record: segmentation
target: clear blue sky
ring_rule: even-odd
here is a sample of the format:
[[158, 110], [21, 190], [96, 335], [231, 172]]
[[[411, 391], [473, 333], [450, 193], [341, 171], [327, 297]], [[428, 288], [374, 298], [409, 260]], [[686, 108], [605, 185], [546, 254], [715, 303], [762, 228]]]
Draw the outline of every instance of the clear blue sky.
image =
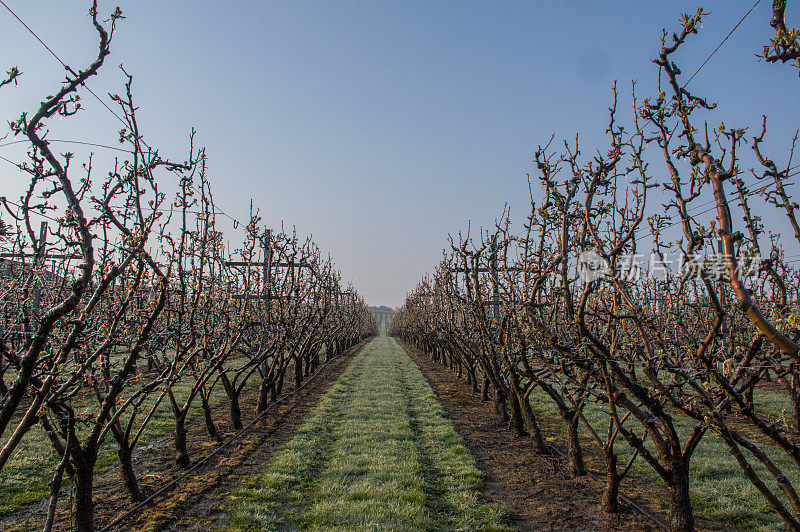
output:
[[[527, 214], [528, 193], [526, 179], [535, 147], [553, 134], [571, 139], [579, 131], [588, 147], [601, 145], [613, 79], [626, 93], [631, 79], [638, 79], [642, 96], [654, 94], [656, 67], [649, 62], [658, 50], [661, 27], [677, 31], [679, 15], [702, 5], [711, 12], [701, 32], [679, 55], [685, 72], [692, 73], [750, 7], [754, 1], [670, 2], [562, 0], [519, 2], [426, 1], [382, 2], [323, 1], [236, 2], [135, 0], [119, 3], [127, 19], [120, 23], [105, 68], [89, 85], [99, 94], [121, 90], [122, 77], [115, 65], [122, 63], [132, 75], [146, 141], [181, 158], [190, 127], [198, 128], [198, 142], [207, 147], [218, 206], [244, 220], [251, 197], [262, 210], [266, 223], [276, 227], [282, 220], [311, 235], [372, 304], [399, 305], [418, 279], [438, 261], [448, 233], [493, 221], [507, 201], [517, 222]], [[731, 125], [758, 127], [762, 113], [770, 116], [770, 146], [786, 147], [800, 122], [798, 70], [757, 62], [754, 55], [769, 38], [770, 0], [764, 0], [691, 84], [694, 90], [720, 103], [715, 116]], [[4, 121], [34, 109], [42, 97], [54, 91], [63, 75], [61, 66], [0, 6], [3, 70], [16, 63], [23, 72], [19, 87], [0, 90], [0, 110]], [[87, 16], [89, 1], [40, 2], [5, 0], [72, 68], [79, 68], [95, 55], [97, 39]], [[69, 120], [53, 123], [51, 136], [112, 144], [120, 124], [85, 93], [86, 111]], [[0, 194], [18, 196], [22, 180], [14, 167], [0, 161]], [[792, 1], [786, 14], [790, 25], [800, 25], [800, 9]], [[23, 154], [11, 146], [0, 149], [0, 155], [19, 160]], [[100, 0], [100, 8], [107, 16], [116, 4]]]

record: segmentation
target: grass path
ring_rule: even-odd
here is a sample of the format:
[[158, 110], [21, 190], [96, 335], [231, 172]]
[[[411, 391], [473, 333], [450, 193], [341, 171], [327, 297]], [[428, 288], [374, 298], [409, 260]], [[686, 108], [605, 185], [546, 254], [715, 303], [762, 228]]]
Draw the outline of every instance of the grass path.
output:
[[272, 459], [263, 473], [244, 478], [240, 488], [232, 495], [230, 507], [231, 527], [235, 529], [284, 530], [304, 529], [347, 530], [509, 530], [507, 515], [501, 506], [481, 503], [478, 495], [482, 478], [473, 458], [454, 428], [419, 369], [402, 348], [391, 338], [381, 337], [374, 340], [359, 354], [310, 415], [293, 439]]

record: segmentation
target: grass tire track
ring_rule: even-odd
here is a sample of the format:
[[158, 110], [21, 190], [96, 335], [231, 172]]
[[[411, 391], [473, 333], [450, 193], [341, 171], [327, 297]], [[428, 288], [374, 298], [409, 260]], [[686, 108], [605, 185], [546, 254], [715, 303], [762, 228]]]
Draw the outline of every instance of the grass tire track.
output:
[[379, 337], [359, 353], [306, 420], [296, 435], [269, 463], [264, 472], [247, 478], [233, 495], [229, 507], [231, 528], [239, 530], [510, 530], [508, 513], [497, 504], [485, 504], [478, 498], [482, 477], [472, 456], [450, 421], [418, 367], [393, 339]]

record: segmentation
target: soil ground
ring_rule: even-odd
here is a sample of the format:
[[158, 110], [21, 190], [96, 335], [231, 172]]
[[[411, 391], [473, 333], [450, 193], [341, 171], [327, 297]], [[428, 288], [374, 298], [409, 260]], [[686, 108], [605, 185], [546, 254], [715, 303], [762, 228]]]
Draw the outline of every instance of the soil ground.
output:
[[[588, 477], [570, 478], [565, 463], [560, 457], [537, 454], [530, 439], [513, 436], [495, 412], [492, 402], [482, 401], [479, 394], [473, 392], [464, 380], [459, 379], [456, 373], [424, 356], [412, 347], [402, 344], [420, 367], [483, 470], [486, 480], [482, 494], [488, 502], [502, 502], [511, 513], [517, 524], [522, 530], [551, 531], [599, 530], [607, 531], [662, 530], [653, 521], [629, 509], [615, 516], [605, 516], [599, 508], [603, 484]], [[662, 521], [666, 520], [664, 509], [659, 506], [657, 498], [663, 493], [663, 488], [650, 483], [642, 486], [641, 493], [625, 493]], [[696, 514], [697, 527], [701, 530], [730, 530], [730, 528]], [[545, 434], [550, 432], [547, 419], [539, 419]]]
[[[588, 530], [660, 530], [651, 520], [630, 510], [615, 516], [602, 516], [598, 507], [602, 484], [587, 477], [571, 479], [561, 458], [536, 454], [529, 439], [514, 437], [495, 413], [491, 402], [485, 402], [451, 371], [404, 345], [426, 379], [475, 458], [485, 480], [479, 494], [481, 502], [502, 504], [520, 529], [561, 531]], [[358, 348], [330, 362], [302, 392], [279, 405], [236, 442], [164, 496], [115, 529], [120, 530], [203, 530], [226, 529], [231, 521], [228, 512], [233, 494], [247, 478], [262, 473], [267, 463], [292, 439], [321, 398], [345, 371]], [[136, 462], [143, 492], [150, 493], [183, 471], [172, 464], [171, 437], [165, 437], [151, 444]], [[112, 466], [95, 483], [97, 524], [103, 526], [132, 507], [120, 482], [116, 467]], [[41, 529], [46, 501], [15, 514], [13, 519], [0, 523], [2, 530]], [[651, 483], [634, 493], [625, 492], [663, 521], [666, 517], [658, 501], [663, 489]], [[215, 449], [199, 418], [190, 427], [190, 453], [195, 460]], [[698, 512], [696, 525], [703, 530], [722, 530], [727, 528], [705, 518]], [[68, 529], [67, 493], [62, 502], [56, 529]], [[253, 396], [243, 401], [244, 419], [253, 419], [254, 391]], [[546, 419], [541, 419], [545, 433], [557, 433]], [[230, 435], [233, 431], [225, 420], [219, 426]], [[222, 420], [227, 414], [219, 411], [217, 419]]]

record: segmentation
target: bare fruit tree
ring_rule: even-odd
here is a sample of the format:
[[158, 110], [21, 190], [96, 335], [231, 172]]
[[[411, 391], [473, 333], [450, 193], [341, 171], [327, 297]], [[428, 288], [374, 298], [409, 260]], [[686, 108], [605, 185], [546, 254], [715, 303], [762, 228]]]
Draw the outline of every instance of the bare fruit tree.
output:
[[[632, 116], [620, 117], [617, 86], [612, 88], [605, 145], [589, 150], [575, 138], [558, 147], [551, 140], [536, 151], [530, 210], [522, 231], [514, 232], [507, 209], [490, 230], [450, 240], [450, 249], [431, 276], [424, 277], [392, 322], [391, 332], [440, 362], [465, 359], [464, 366], [480, 369], [498, 406], [498, 414], [516, 434], [531, 434], [539, 451], [548, 451], [538, 437], [537, 402], [548, 401], [562, 420], [569, 472], [579, 476], [585, 469], [579, 431], [584, 429], [604, 461], [606, 485], [600, 504], [605, 512], [618, 512], [620, 483], [634, 467], [648, 467], [665, 484], [669, 528], [676, 532], [696, 529], [690, 493], [692, 456], [705, 438], [718, 438], [727, 447], [740, 469], [789, 529], [800, 530], [800, 500], [793, 485], [800, 463], [796, 435], [798, 421], [777, 420], [755, 391], [769, 380], [781, 385], [793, 413], [798, 409], [798, 330], [796, 308], [798, 273], [785, 258], [779, 235], [766, 238], [757, 204], [783, 215], [800, 243], [795, 204], [787, 190], [796, 137], [778, 163], [763, 150], [767, 119], [759, 127], [759, 135], [747, 142], [745, 128], [729, 126], [715, 117], [715, 103], [686, 89], [675, 55], [697, 33], [706, 14], [702, 9], [683, 17], [679, 33], [664, 32], [655, 62], [660, 74], [654, 96], [643, 99], [635, 82], [631, 87]], [[649, 250], [651, 263], [636, 263]], [[788, 461], [774, 460], [775, 452], [784, 454]], [[720, 122], [715, 130], [708, 127], [710, 119]]]

